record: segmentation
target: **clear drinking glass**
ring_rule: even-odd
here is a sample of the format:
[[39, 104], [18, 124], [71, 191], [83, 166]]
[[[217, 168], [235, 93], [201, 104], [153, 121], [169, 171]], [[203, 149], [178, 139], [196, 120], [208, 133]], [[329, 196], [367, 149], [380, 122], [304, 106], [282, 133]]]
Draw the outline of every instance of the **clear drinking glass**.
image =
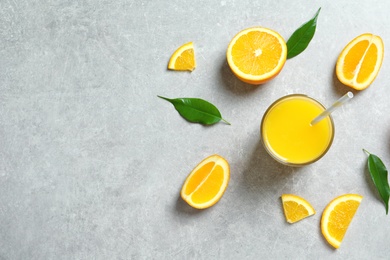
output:
[[291, 166], [302, 166], [313, 163], [323, 157], [329, 149], [333, 141], [335, 132], [333, 118], [329, 115], [318, 123], [312, 126], [311, 121], [326, 109], [320, 102], [306, 95], [300, 94], [293, 94], [282, 97], [271, 104], [264, 114], [261, 123], [261, 141], [267, 152], [277, 161], [283, 164]]

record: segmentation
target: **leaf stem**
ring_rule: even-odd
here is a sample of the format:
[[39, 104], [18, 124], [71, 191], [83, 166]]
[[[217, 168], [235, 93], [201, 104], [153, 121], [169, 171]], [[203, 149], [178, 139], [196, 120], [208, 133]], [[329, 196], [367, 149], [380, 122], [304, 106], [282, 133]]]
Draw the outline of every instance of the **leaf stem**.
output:
[[231, 125], [231, 123], [226, 120], [222, 118], [222, 122], [223, 120], [226, 124]]
[[366, 155], [370, 155], [371, 153], [367, 151], [367, 150], [363, 148], [362, 150], [366, 153], [368, 154]]
[[170, 101], [171, 99], [157, 95], [157, 97], [161, 98], [165, 100]]

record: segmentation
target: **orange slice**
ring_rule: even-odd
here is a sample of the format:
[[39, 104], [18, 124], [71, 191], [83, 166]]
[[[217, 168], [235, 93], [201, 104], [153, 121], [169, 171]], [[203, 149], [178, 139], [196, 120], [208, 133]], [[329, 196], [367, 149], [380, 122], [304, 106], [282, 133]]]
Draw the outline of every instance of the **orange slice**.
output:
[[314, 209], [309, 202], [302, 198], [298, 196], [291, 194], [283, 194], [281, 197], [285, 216], [288, 223], [294, 223], [312, 215], [316, 213]]
[[252, 27], [244, 30], [238, 33], [231, 41], [227, 50], [227, 60], [230, 67], [233, 72], [238, 78], [247, 83], [256, 85], [265, 83], [279, 74], [285, 63], [287, 55], [287, 47], [284, 39], [276, 32], [270, 29], [259, 27]]
[[336, 198], [328, 204], [324, 211], [322, 215], [321, 224], [321, 229], [322, 233], [329, 244], [336, 248], [339, 248], [346, 232], [362, 200], [362, 196], [355, 194], [346, 194]]
[[192, 71], [195, 69], [196, 65], [195, 54], [193, 44], [194, 43], [190, 42], [183, 45], [176, 50], [172, 55], [169, 61], [168, 68], [169, 69], [173, 70], [186, 71]]
[[339, 56], [336, 66], [336, 74], [341, 83], [358, 90], [362, 90], [368, 87], [375, 79], [380, 69], [384, 54], [384, 47], [382, 39], [378, 36], [368, 33], [359, 36], [352, 40], [343, 50]]
[[230, 168], [228, 163], [225, 159], [218, 155], [213, 155], [206, 158], [195, 167], [186, 179], [181, 191], [181, 197], [191, 206], [195, 208], [202, 209], [210, 207], [219, 201], [227, 187], [230, 177]]

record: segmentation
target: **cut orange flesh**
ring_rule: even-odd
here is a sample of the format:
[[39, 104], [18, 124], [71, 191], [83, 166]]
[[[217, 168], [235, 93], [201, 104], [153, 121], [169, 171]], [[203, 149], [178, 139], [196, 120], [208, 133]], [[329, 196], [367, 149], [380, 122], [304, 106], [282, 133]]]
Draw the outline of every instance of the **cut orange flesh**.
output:
[[314, 209], [309, 202], [302, 198], [298, 196], [291, 194], [283, 194], [281, 197], [285, 216], [288, 223], [294, 223], [303, 219], [307, 217], [315, 214], [315, 210]]
[[196, 65], [195, 54], [193, 44], [194, 43], [190, 42], [183, 45], [176, 50], [172, 55], [169, 61], [168, 68], [169, 69], [173, 70], [188, 71], [192, 71], [195, 69]]
[[336, 198], [329, 203], [325, 209], [322, 215], [321, 224], [321, 229], [322, 233], [329, 244], [336, 248], [339, 248], [346, 232], [362, 200], [362, 196], [355, 194], [346, 194]]
[[219, 201], [227, 187], [230, 177], [230, 170], [228, 162], [225, 159], [218, 155], [212, 155], [198, 164], [186, 179], [181, 191], [181, 197], [191, 206], [195, 208], [202, 209], [210, 207]]
[[233, 72], [238, 78], [247, 83], [256, 85], [264, 83], [270, 80], [279, 74], [285, 63], [287, 55], [287, 47], [283, 38], [276, 32], [267, 28], [257, 27], [246, 29], [238, 33], [231, 41], [227, 50], [227, 60], [230, 67]]
[[367, 88], [375, 79], [380, 69], [383, 60], [384, 52], [384, 47], [382, 39], [378, 36], [366, 33], [359, 36], [352, 40], [344, 49], [339, 56], [336, 66], [336, 74], [339, 80], [344, 84], [355, 89], [360, 90]]

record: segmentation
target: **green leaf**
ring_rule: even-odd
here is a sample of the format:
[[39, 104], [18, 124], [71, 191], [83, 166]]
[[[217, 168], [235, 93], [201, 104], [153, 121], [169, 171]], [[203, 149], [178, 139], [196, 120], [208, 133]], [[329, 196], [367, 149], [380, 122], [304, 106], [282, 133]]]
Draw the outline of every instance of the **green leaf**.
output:
[[294, 57], [298, 55], [306, 49], [313, 37], [316, 29], [316, 25], [318, 16], [321, 9], [322, 8], [319, 8], [314, 17], [296, 30], [287, 41], [287, 59], [293, 58]]
[[173, 105], [180, 115], [190, 122], [203, 124], [208, 125], [214, 124], [222, 120], [226, 123], [230, 125], [230, 123], [223, 119], [219, 110], [214, 105], [209, 102], [202, 99], [196, 98], [181, 98], [171, 99], [161, 96], [157, 96], [163, 99], [173, 104]]
[[368, 168], [372, 179], [385, 205], [386, 210], [386, 214], [388, 214], [389, 206], [390, 189], [388, 181], [388, 172], [385, 166], [379, 157], [366, 151], [367, 150], [363, 149], [369, 156], [368, 157]]

